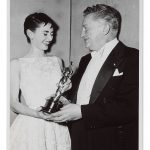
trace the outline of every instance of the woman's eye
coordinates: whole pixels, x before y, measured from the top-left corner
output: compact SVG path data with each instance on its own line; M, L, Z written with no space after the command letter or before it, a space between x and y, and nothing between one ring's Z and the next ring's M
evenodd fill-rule
M44 33L44 36L47 36L47 33Z

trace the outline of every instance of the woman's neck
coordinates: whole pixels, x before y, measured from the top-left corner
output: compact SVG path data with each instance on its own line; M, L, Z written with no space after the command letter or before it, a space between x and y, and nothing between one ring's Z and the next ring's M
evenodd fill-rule
M31 46L30 50L29 51L25 57L45 57L45 55L44 50L41 50L35 47Z

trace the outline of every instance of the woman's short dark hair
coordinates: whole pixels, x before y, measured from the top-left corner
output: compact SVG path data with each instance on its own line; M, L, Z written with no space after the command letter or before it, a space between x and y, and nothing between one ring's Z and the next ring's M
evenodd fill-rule
M31 42L30 39L27 34L27 29L31 30L32 31L36 31L34 30L40 26L40 25L44 23L46 26L49 22L51 24L53 29L54 29L54 31L55 33L58 29L58 25L54 22L55 21L46 14L44 13L40 13L34 12L36 13L31 14L28 16L26 18L24 22L24 34L25 34L27 38L27 42L29 43Z
M86 16L90 14L94 14L94 18L97 19L103 19L107 22L111 24L112 29L116 30L120 30L121 24L121 15L119 11L112 7L104 4L98 4L96 5L91 7L87 7L83 12L83 15Z

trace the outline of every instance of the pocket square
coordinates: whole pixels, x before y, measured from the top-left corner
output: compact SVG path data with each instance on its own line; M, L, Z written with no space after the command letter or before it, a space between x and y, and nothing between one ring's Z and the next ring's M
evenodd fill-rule
M123 72L119 73L119 70L117 69L115 69L113 76L122 76L123 74Z

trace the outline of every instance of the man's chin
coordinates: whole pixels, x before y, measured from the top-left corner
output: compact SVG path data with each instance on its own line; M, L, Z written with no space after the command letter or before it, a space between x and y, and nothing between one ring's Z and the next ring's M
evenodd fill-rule
M44 51L48 50L48 46L44 46L43 48L43 52Z
M90 46L87 44L85 44L85 48L90 49Z

